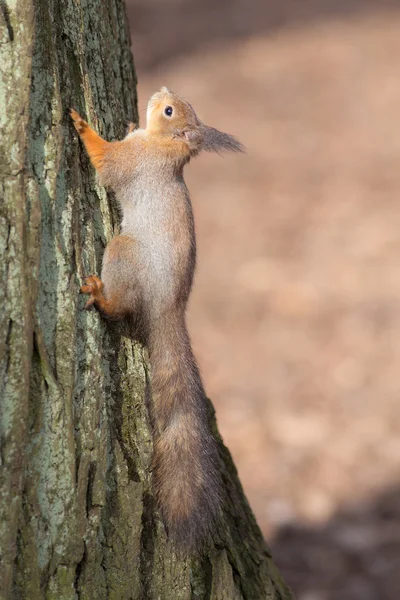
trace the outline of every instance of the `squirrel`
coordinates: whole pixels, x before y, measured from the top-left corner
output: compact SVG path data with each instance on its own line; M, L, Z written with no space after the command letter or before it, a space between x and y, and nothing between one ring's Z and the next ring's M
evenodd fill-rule
M217 444L211 432L205 392L197 364L194 357L186 324L185 313L194 275L196 256L196 242L192 206L183 175L183 167L202 150L218 152L242 152L245 148L234 137L207 126L200 121L191 105L166 87L162 87L148 101L146 129L136 129L131 125L123 141L106 142L72 108L70 113L75 127L100 178L100 182L114 191L123 213L121 234L113 238L105 249L100 280L95 274L85 278L81 292L90 296L85 308L95 307L102 316L112 319L133 318L137 324L141 339L148 349L151 368L151 389L150 411L154 445L152 466L155 497L168 535L180 548L195 549L204 544L214 529L222 503L222 489Z

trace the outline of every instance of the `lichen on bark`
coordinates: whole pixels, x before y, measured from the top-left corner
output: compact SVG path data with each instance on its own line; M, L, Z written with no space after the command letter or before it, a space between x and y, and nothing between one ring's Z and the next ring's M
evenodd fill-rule
M0 111L1 139L0 268L0 379L1 409L0 546L1 551L0 598L35 600L154 599L173 600L206 599L281 599L291 597L275 568L241 488L228 451L219 443L227 497L222 531L214 546L199 557L180 557L167 539L151 491L151 463L152 443L145 398L149 375L144 349L131 341L126 325L104 323L96 312L85 312L79 290L84 274L99 273L105 244L118 231L119 213L112 196L99 186L67 115L69 107L76 107L108 140L123 136L127 121L137 121L136 83L123 0L12 0L0 3Z

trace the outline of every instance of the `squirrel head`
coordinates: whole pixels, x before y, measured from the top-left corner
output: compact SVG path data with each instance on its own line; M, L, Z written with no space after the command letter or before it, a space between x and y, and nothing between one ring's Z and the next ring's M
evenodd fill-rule
M147 124L146 131L154 135L159 135L172 141L177 140L186 144L190 156L194 156L202 150L219 153L230 152L244 152L244 147L235 137L208 126L200 121L191 105L166 87L163 87L150 98L147 109Z

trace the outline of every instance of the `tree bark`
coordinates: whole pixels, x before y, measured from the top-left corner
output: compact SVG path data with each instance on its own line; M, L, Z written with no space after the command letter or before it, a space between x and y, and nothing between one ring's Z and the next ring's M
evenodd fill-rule
M211 549L199 557L178 556L167 539L154 504L151 488L151 436L145 400L148 372L144 349L130 340L124 325L105 323L96 312L85 312L79 290L84 274L99 273L106 242L117 232L119 215L113 198L100 187L70 122L67 109L74 106L107 140L123 136L128 120L137 120L135 77L130 50L129 35L123 0L0 0L0 124L2 128L0 170L2 200L0 206L0 379L1 413L0 541L1 557L0 583L1 599L108 599L113 600L144 599L183 600L192 599L282 599L291 597L276 570L244 495L228 452L220 441L226 497L223 531Z

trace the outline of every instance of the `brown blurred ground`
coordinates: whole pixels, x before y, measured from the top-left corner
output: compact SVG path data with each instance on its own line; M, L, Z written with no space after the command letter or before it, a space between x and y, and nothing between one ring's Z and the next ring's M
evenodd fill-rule
M150 93L164 84L188 97L204 121L236 135L249 148L246 157L203 156L191 165L186 176L195 206L200 263L190 309L190 330L209 394L215 403L220 429L236 461L246 492L283 573L300 600L398 600L400 596L400 148L400 3L315 0L272 2L237 0L130 0L129 7L142 110Z

